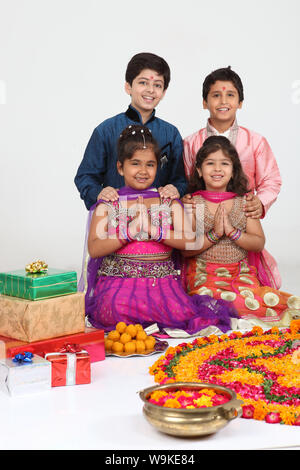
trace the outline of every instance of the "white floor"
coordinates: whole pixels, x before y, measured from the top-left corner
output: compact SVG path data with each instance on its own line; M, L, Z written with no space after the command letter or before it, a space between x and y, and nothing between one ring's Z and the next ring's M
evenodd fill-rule
M137 392L146 387L154 384L153 377L149 375L148 369L159 356L154 355L147 357L134 357L125 359L114 357L108 357L103 361L92 364L92 383L88 385L57 387L43 393L24 397L13 398L3 393L0 394L0 413L2 425L0 432L0 449L100 449L105 450L146 449L150 450L163 449L181 450L228 449L300 449L300 427L276 424L272 425L262 422L237 418L217 434L207 437L188 439L171 437L158 432L145 419L142 412L143 404ZM300 286L297 280L300 270L288 269L284 270L286 290ZM169 340L169 345L175 345L183 340ZM299 289L292 292L299 295Z

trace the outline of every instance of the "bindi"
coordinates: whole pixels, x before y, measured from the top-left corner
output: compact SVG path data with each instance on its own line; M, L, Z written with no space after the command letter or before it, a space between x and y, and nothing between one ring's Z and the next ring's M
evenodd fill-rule
M224 85L222 88L223 91L227 89L226 88Z

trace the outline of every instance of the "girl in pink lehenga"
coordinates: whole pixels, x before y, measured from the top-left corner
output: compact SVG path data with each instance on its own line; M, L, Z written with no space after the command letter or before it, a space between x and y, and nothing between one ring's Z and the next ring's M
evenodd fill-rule
M300 315L300 298L278 290L272 287L272 273L258 255L264 249L265 238L259 219L246 218L243 208L247 191L248 181L242 170L239 158L235 148L228 139L222 136L212 136L207 139L197 154L195 171L191 180L189 189L198 205L198 213L202 214L202 225L198 230L203 237L202 244L192 251L183 252L186 262L186 286L190 295L209 295L216 299L225 299L231 302L237 310L240 318L246 320L251 324L285 326L289 326L291 319ZM196 226L196 213L194 209L194 226Z
M194 237L181 203L176 200L161 200L157 189L151 187L154 181L160 156L160 151L148 128L143 126L131 125L123 131L118 142L118 155L117 170L124 178L126 187L119 189L119 199L115 202L98 201L96 205L92 207L88 239L88 249L90 257L87 269L88 289L86 295L86 312L89 322L95 327L111 331L120 320L129 323L139 323L146 327L156 322L161 331L165 328L185 330L189 334L195 334L212 324L224 332L231 328L231 318L238 317L234 308L228 301L213 299L209 296L189 296L184 292L180 279L180 273L172 256L173 249L185 250L187 243L191 243Z

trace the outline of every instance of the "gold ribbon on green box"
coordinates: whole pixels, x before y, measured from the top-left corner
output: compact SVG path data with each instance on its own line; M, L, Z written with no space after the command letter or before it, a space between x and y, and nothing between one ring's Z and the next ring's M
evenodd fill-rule
M0 293L6 295L22 298L29 300L39 300L70 294L77 292L77 275L75 271L68 271L68 272L58 269L50 268L45 272L33 273L22 270L17 270L4 273L0 273Z

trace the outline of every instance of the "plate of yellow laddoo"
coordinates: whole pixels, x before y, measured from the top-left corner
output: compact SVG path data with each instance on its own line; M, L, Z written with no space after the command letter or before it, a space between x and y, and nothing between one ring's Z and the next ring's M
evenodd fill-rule
M118 322L115 327L115 329L110 331L105 338L105 350L106 356L112 355L121 357L140 356L150 355L156 353L164 351L168 347L168 343L165 341L159 341L153 336L147 334L141 324L127 324L124 322Z

